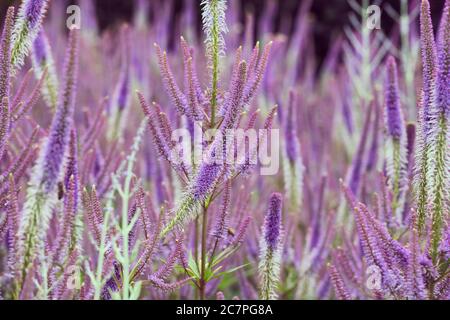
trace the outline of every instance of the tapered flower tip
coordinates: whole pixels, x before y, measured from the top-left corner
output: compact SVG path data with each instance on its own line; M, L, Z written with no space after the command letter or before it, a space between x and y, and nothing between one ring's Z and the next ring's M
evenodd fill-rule
M47 5L48 0L32 0L24 2L25 7L24 8L25 17L28 22L30 28L34 28L37 24L39 24L41 19L42 19L43 12L45 12Z
M282 195L279 193L273 193L270 197L268 210L267 214L265 218L264 227L264 235L267 246L272 249L275 249L279 243L281 230L281 223L282 201Z
M423 0L421 5L420 22L420 27L421 41L423 66L424 78L424 82L427 82L433 79L435 75L435 71L436 49L432 22L429 3L427 0Z
M449 88L450 76L450 22L449 15L450 17L450 0L447 0L443 12L440 24L437 44L438 66L438 70L436 86L436 96L438 112L442 113L448 120L450 117L450 92Z
M398 84L397 73L397 66L394 58L390 56L387 61L387 69L386 82L385 93L386 115L386 122L388 134L395 138L399 138L402 134L402 117L400 107L400 100Z

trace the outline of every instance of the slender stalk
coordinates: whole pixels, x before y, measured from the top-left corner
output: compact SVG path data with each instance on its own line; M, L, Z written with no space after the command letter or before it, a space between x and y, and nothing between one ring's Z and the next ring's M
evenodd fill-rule
M195 224L194 237L195 235L194 242L194 257L195 261L199 261L198 258L199 237L199 226L200 224L198 216L195 220ZM194 298L196 301L199 297L200 286L198 284L197 289L196 291L195 289L195 294Z
M200 300L204 300L205 298L205 289L206 285L205 274L206 265L207 237L207 212L208 208L207 205L203 205L202 222L202 229L201 246L202 244L201 251L201 275L199 292L200 294Z
M121 230L122 234L122 243L123 253L122 253L124 260L122 264L123 283L122 288L123 300L128 300L129 298L130 269L129 258L129 237L128 214L128 210L130 194L131 174L128 174L125 181L125 186L124 193L122 199L122 226ZM133 162L129 160L127 173L132 171Z

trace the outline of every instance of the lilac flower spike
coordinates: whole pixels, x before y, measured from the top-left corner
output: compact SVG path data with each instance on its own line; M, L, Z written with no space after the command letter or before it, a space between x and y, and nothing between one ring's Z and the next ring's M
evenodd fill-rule
M11 42L11 34L13 25L14 13L14 7L9 7L7 13L4 23L3 29L0 41L0 101L2 101L5 97L9 99L10 97L10 72Z
M14 7L9 7L5 21L0 41L0 160L2 159L10 132L11 126L11 117L10 94L10 62L9 64L11 45L11 33L14 16Z
M449 20L450 2L447 0L444 9L442 16L438 35L437 48L438 57L437 62L437 72L432 114L433 125L432 134L432 139L430 139L430 153L433 158L434 173L432 174L433 182L430 193L432 200L432 227L430 253L434 261L437 261L439 243L445 229L445 224L448 219L450 208L450 174L449 170L450 164L450 130L449 126L450 112L450 95L449 91L450 85L450 24Z
M66 52L64 72L65 77L59 98L56 112L51 125L49 134L39 154L36 164L33 169L32 180L27 190L27 196L22 217L21 217L19 233L20 239L20 249L22 277L21 281L32 264L37 253L44 254L45 237L49 226L49 222L56 197L55 191L58 180L62 176L64 158L68 148L73 122L78 71L78 31L73 28L70 32L68 46Z
M53 109L57 109L56 108L58 97L58 79L55 68L55 65L50 45L46 34L43 28L38 34L33 44L31 57L32 59L33 68L36 78L40 79L46 68L47 70L47 75L45 78L43 89L43 95L47 105Z
M71 30L66 54L65 67L65 78L61 89L61 93L59 97L57 110L51 126L50 133L45 148L43 160L43 167L41 183L44 187L44 191L48 192L52 191L60 174L64 155L68 145L73 119L73 115L75 106L78 71L78 30Z
M269 207L268 212L265 219L264 226L264 235L266 243L270 250L274 250L277 246L280 240L281 226L282 197L281 193L273 193L270 198L269 203Z
M412 223L411 228L410 250L411 252L409 256L408 263L406 281L406 286L408 299L415 300L423 300L426 296L424 280L422 272L422 267L420 263L420 259L421 255L419 239L417 228L417 226ZM412 215L415 215L414 211L412 211Z
M386 72L385 97L385 120L386 132L385 155L389 186L393 194L392 209L393 214L400 220L403 209L404 203L405 188L407 184L407 143L406 128L404 122L404 118L400 103L400 95L398 85L397 66L394 58L390 56L387 62Z
M187 104L186 96L182 93L175 80L172 72L168 63L167 54L166 52L162 52L161 48L155 43L154 45L157 53L160 70L163 79L163 83L168 94L171 99L173 104L181 115L186 114Z
M110 113L109 120L109 139L116 139L121 137L126 124L129 108L131 93L130 95L131 87L131 51L130 28L126 24L121 27L121 70L112 95L111 103L109 109Z
M303 197L303 181L304 167L301 152L300 142L298 137L297 118L297 98L295 93L291 90L289 94L288 110L287 110L285 118L285 148L283 154L284 154L283 171L285 183L285 187L286 195L289 200L289 210L295 212L301 208Z
M269 207L264 222L260 244L259 278L260 282L259 293L260 299L267 300L274 300L278 298L277 289L279 280L280 272L281 238L281 233L282 229L281 224L282 202L282 195L278 193L272 193L269 200Z
M38 33L41 27L42 21L47 10L48 0L23 0L18 13L14 28L13 37L13 44L11 58L11 63L14 69L23 65L25 57L27 56L32 44Z
M348 290L345 285L344 281L341 275L337 269L334 265L329 265L328 270L329 268L329 273L334 287L337 298L341 300L351 300L351 296Z
M421 107L419 111L419 121L418 146L416 149L415 175L414 179L415 193L417 205L417 213L418 217L417 221L419 234L424 230L426 211L428 205L431 201L430 189L432 185L432 160L433 156L430 153L430 146L432 119L432 105L433 101L436 76L436 48L434 38L433 27L431 19L429 2L426 0L422 0L420 17L420 21L422 64L423 87L422 92Z

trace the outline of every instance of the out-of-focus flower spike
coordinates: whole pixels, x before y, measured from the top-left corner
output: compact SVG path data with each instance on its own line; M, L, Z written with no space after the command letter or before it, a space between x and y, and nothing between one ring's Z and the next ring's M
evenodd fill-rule
M44 82L47 74L47 70L44 70L44 71L41 77L33 90L31 94L23 104L19 104L15 110L14 109L12 121L16 122L19 120L31 110L36 104L41 96L41 90L43 87Z
M433 182L430 192L432 207L432 212L430 254L434 262L437 262L439 247L445 229L445 225L448 220L450 209L450 135L450 95L449 91L450 85L450 11L450 2L446 1L440 24L439 37L437 41L437 69L436 84L433 107L433 126L432 139L430 139L430 154L434 162Z
M374 106L370 105L366 115L362 131L360 140L351 165L348 176L348 184L350 188L354 194L358 194L360 186L361 177L362 177L363 164L363 160L365 156L366 146L368 138L371 118L372 117L373 107Z
M11 34L13 26L14 20L14 7L9 7L5 18L4 25L0 41L0 103L5 97L10 99L10 83L11 65L10 61L11 55Z
M242 109L242 102L244 91L245 82L247 71L247 65L245 61L241 61L239 64L237 76L232 83L227 101L224 103L228 106L224 115L224 119L221 128L222 131L235 128L240 114Z
M275 300L278 296L277 291L280 274L281 244L282 240L281 238L282 228L281 224L282 204L282 195L278 193L272 193L269 200L269 207L265 218L260 241L259 281L259 297L263 300Z
M186 112L187 106L186 108L187 103L185 95L181 91L178 86L170 69L167 59L167 53L162 51L160 47L155 43L154 45L156 49L161 73L163 80L164 85L172 102L180 114L180 115L184 115Z
M272 45L272 41L265 45L261 56L254 72L253 79L250 79L250 81L247 85L244 91L243 104L244 106L249 105L261 83L267 66Z
M298 137L297 122L297 111L296 113L297 103L296 94L291 90L289 94L289 99L288 108L285 119L285 142L283 170L284 176L286 196L289 200L289 210L297 210L302 207L303 197L303 177L304 167L301 152L300 142Z
M424 281L422 271L422 267L420 263L421 252L420 249L419 237L417 227L415 223L411 223L410 232L411 230L410 249L410 253L408 261L407 275L406 286L408 298L414 300L422 300L426 297ZM410 213L414 216L415 212Z
M342 277L335 266L330 264L329 266L328 264L328 269L335 291L335 293L338 299L343 300L351 300L352 298L350 293L346 286Z
M11 108L13 110L15 110L19 105L21 103L30 79L33 73L33 69L31 69L27 71L27 72L23 77L17 90L12 101Z
M274 106L271 110L265 120L263 128L264 130L260 131L258 138L258 142L255 146L251 147L247 154L246 153L246 158L244 162L236 168L236 173L241 173L248 174L251 169L255 167L257 154L259 149L259 146L263 145L268 138L270 130L272 129L273 123L276 113L278 109L278 106Z
M245 54L249 54L252 49L252 47L254 43L254 35L255 17L253 13L251 12L246 12L245 17L244 36Z
M264 125L264 129L268 130L272 129L273 123L274 118L278 109L278 106L274 106L269 113L265 121Z
M43 253L44 246L52 210L56 196L55 188L62 173L64 159L69 142L73 119L72 120L74 111L78 70L78 31L73 28L70 32L64 67L64 73L65 77L58 103L57 110L52 122L48 138L47 138L43 147L40 151L38 159L32 174L32 180L27 190L27 196L21 221L19 230L21 241L20 247L22 260L22 275L24 276L33 263L35 257L38 252Z
M145 116L147 117L150 131L154 140L154 142L157 147L158 153L162 156L167 156L167 152L166 147L161 139L160 140L158 129L154 121L154 115L150 107L146 101L142 93L138 92L137 93L138 97Z
M203 113L202 112L198 101L197 92L194 80L194 76L193 63L192 56L185 61L186 66L185 83L185 90L187 93L187 115L191 120L193 122L198 121L202 121L203 117Z
M229 212L231 188L231 181L227 179L226 185L224 191L222 204L219 215L212 233L212 236L218 239L222 239L225 230L227 226L227 216Z
M203 107L207 102L207 100L203 92L198 78L194 56L194 49L190 47L189 46L183 37L180 37L181 46L182 48L185 65L184 64L185 69L184 72L186 77L187 73L187 66L186 62L191 58L192 59L191 63L192 73L192 81L199 104Z
M380 117L381 111L377 103L374 104L374 109L375 117L373 122L372 135L372 139L368 154L367 164L366 165L367 171L371 171L376 168L376 167L378 163L379 141L379 137Z
M422 0L420 16L420 34L422 62L422 70L423 84L421 102L421 107L419 111L419 123L418 146L416 149L416 160L414 182L416 202L417 202L418 228L419 233L423 233L425 224L427 208L431 201L430 189L432 186L432 177L433 171L429 145L431 137L432 104L434 99L435 82L436 78L436 48L434 38L433 27L431 19L429 2L426 0Z
M385 114L386 130L388 135L394 137L395 139L399 139L405 134L404 129L404 119L401 108L400 103L400 95L398 82L398 78L397 65L394 57L390 55L387 61L386 72L385 97Z
M232 246L238 246L242 244L243 242L249 226L252 219L250 216L244 218L237 229L237 233L232 242Z
M36 128L31 135L23 150L19 155L13 162L5 171L5 172L0 175L0 184L2 187L0 187L0 194L4 192L3 188L7 185L7 180L10 174L12 174L17 182L17 174L21 169L33 153L37 149L33 147L33 145L36 139L39 130L40 129Z
M254 73L256 70L256 68L258 60L260 48L260 44L258 40L252 52L251 56L249 60L249 64L247 77L247 81L253 78Z
M28 54L32 44L40 30L43 19L47 10L48 0L23 0L19 10L17 18L14 26L13 39L13 44L11 56L11 65L15 69L23 65L25 58Z
M242 61L242 46L240 46L236 51L234 59L230 81L229 90L225 95L224 103L222 105L220 111L220 115L223 116L226 114L230 107L231 102L230 96L232 92L234 86L238 80L240 75L239 74L240 70L239 66Z
M32 54L32 63L34 72L37 79L41 78L45 70L47 70L47 74L45 77L45 83L42 90L45 101L49 107L56 109L58 98L58 89L59 85L58 78L55 68L55 64L53 56L49 42L44 30L42 29L37 36L33 43Z
M154 110L152 110L141 93L137 92L138 97L145 116L147 117L148 126L157 151L161 157L168 161L175 171L182 175L187 175L187 170L183 162L173 150L174 144L172 140L172 130L170 127L166 114L162 112L158 104L154 103Z
M153 108L154 106L156 118L158 121L159 129L160 133L165 140L166 140L169 147L173 147L174 144L172 140L172 130L167 114L163 112L161 107L158 103L154 102L152 104Z
M107 101L105 97L100 104L97 111L94 119L84 135L82 139L82 146L83 146L82 150L83 150L82 154L86 153L92 146L98 137L105 123L106 113L105 108Z
M412 123L408 123L406 127L407 139L407 150L408 158L407 156L408 169L408 173L410 174L414 165L414 160L413 162L414 156L416 137L416 124Z
M385 152L388 181L393 194L392 209L394 215L398 221L400 221L405 201L405 189L407 186L407 140L403 113L400 104L400 94L398 84L397 67L394 57L390 56L387 61L385 92L385 119L386 133Z
M108 131L110 139L121 139L122 134L127 118L128 111L131 100L131 57L131 47L130 30L129 26L126 24L121 27L121 68L119 76L115 86L109 108L111 114L109 118L109 129Z
M260 109L257 109L251 114L249 118L246 126L246 130L253 129L254 129L256 122L260 113Z
M68 46L66 53L64 72L65 77L58 102L57 110L52 122L48 139L44 148L42 157L40 163L43 169L40 184L43 185L45 192L50 192L55 186L62 167L64 156L69 144L76 98L78 70L78 41L79 35L77 30L74 29L70 31Z

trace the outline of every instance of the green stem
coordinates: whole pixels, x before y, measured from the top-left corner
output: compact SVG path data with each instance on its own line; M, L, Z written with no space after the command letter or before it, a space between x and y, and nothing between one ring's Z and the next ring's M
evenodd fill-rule
M194 241L194 257L195 261L199 261L198 256L199 238L199 226L200 222L198 216L195 220ZM200 294L200 287L201 286L197 285L197 290L195 290L195 295L194 299L196 300L199 298Z
M203 206L202 223L202 231L201 246L202 244L201 251L201 271L200 286L199 290L200 296L200 300L204 300L205 298L205 290L206 284L205 275L206 265L207 233L207 206L205 205Z

